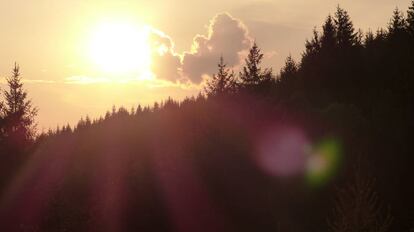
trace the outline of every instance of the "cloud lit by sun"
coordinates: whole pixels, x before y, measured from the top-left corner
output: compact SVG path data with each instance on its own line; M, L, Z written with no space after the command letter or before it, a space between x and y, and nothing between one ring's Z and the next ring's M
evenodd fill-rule
M205 77L211 75L215 70L215 65L210 65L223 56L230 67L237 67L241 62L252 41L246 25L239 19L235 18L228 13L220 13L213 17L208 26L207 34L198 34L193 38L191 51L177 51L172 37L158 29L134 20L119 20L114 18L101 21L90 28L87 46L85 50L91 72L73 76L89 76L91 80L98 76L110 82L127 82L133 80L165 80L175 83L201 85ZM87 83L100 83L101 78L97 79Z

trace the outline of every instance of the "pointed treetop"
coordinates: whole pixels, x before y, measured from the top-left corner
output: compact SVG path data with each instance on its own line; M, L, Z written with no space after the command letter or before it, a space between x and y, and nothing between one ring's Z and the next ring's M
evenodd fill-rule
M5 100L5 102L2 108L2 113L5 118L9 119L9 123L8 128L6 134L10 137L14 137L18 135L20 141L28 141L33 139L35 135L36 131L35 132L36 127L34 119L37 114L37 108L33 107L31 101L27 97L27 92L23 88L23 84L21 80L20 74L20 70L19 65L15 63L12 71L12 75L6 79L7 81L8 89L3 92Z
M227 64L225 64L223 56L221 56L218 65L218 70L217 74L214 74L210 80L208 80L204 89L207 96L217 96L232 92L235 88L236 83L234 77L234 72L227 68Z
M290 54L286 59L284 67L282 68L280 72L280 76L279 81L284 81L290 78L294 75L295 75L298 69L298 65L297 64L294 60Z
M337 32L337 38L339 47L345 48L348 47L355 45L357 40L357 33L355 33L355 30L352 22L346 10L342 9L338 4L337 9L337 10L335 14L335 24Z
M251 86L259 84L271 78L272 71L269 69L262 70L260 66L264 55L261 51L256 42L254 42L253 46L252 46L246 59L245 60L245 65L240 73L240 78L242 82L245 86Z
M304 53L303 52L303 57L306 57L313 54L317 53L320 49L321 45L320 41L320 37L315 27L313 30L313 38L310 40L306 40L305 43L305 47L306 49Z
M367 45L372 44L374 42L375 38L374 33L371 31L373 30L369 30L366 34L364 40L364 44Z
M324 48L332 48L335 46L336 42L336 29L331 15L329 15L325 21L324 25L323 26L323 33L321 37L321 46Z
M388 29L391 35L403 32L405 30L406 26L406 22L404 18L403 13L397 8L393 11L393 15L390 21Z
M414 0L413 0L407 12L407 20L406 18L408 30L412 35L413 37L414 35Z

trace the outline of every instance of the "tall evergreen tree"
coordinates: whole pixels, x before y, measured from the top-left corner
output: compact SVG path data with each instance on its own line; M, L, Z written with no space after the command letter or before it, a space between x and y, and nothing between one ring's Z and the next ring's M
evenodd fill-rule
M340 48L348 48L356 44L357 38L357 33L355 33L355 30L352 22L346 10L343 9L338 6L335 15L335 23L337 34L337 38L338 44Z
M272 76L272 70L267 68L263 70L260 66L264 55L259 48L255 42L249 52L248 56L245 60L245 65L239 75L243 86L249 88L265 83L271 80Z
M382 42L386 40L387 34L387 33L382 27L380 30L379 28L376 32L375 36L375 40L379 41L383 41Z
M373 32L370 29L366 34L364 39L364 43L365 47L367 47L373 44L375 40L375 36Z
M298 69L298 66L294 60L290 54L286 59L284 67L281 69L280 73L279 82L285 82L289 80L294 77L297 73Z
M413 0L407 12L407 17L406 22L407 20L407 26L408 30L413 38L414 38L414 0Z
M388 211L384 211L382 204L374 187L375 179L367 178L362 176L360 168L356 167L353 171L351 182L343 188L338 190L335 207L334 208L334 217L329 222L332 232L353 232L357 231L372 232L388 232L393 218Z
M323 26L323 33L321 37L321 47L326 50L332 50L335 46L337 42L336 39L336 29L332 18L331 15L329 15L326 20Z
M321 48L320 36L319 36L318 32L315 27L313 30L313 36L311 40L308 40L308 38L305 42L305 50L302 54L302 58L301 62L302 66L308 67L306 66L309 66L307 65L312 66L313 60L314 62L313 57L315 56L320 52Z
M298 66L296 62L294 60L290 54L286 59L284 67L281 70L279 76L278 80L277 78L278 93L280 96L285 97L290 94L294 91L295 83L298 72Z
M232 92L235 88L236 87L236 83L234 77L234 72L230 70L224 62L224 60L222 56L221 55L218 65L218 73L213 75L213 76L207 83L205 89L206 94L209 96L220 96L224 94Z
M406 27L406 23L402 12L397 8L393 11L393 15L388 27L388 29L390 36L400 35L400 34L404 32Z
M143 111L141 104L140 103L137 107L136 111L136 115L140 115Z
M23 84L20 75L19 66L15 63L13 70L12 76L7 79L8 90L4 91L5 103L3 110L5 125L4 133L6 138L11 144L16 143L22 145L34 139L35 133L35 117L37 114L37 109L32 106L32 101L27 99L27 92L23 88Z

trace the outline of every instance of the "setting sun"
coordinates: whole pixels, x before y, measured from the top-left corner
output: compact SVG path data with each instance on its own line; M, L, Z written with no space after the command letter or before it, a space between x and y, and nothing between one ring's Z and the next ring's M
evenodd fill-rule
M141 75L145 75L149 73L149 68L151 64L151 51L148 40L148 31L145 27L141 27L127 22L107 22L101 24L94 29L90 38L89 53L91 60L101 71L118 74L121 73L137 72Z

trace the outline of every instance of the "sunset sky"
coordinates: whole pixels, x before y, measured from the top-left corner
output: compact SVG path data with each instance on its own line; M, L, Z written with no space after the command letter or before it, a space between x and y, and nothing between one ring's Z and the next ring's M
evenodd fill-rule
M328 14L334 12L338 3L348 11L356 27L365 31L386 26L395 7L406 10L411 0L371 0L357 1L345 0L337 1L323 0L303 1L281 0L266 1L236 0L148 1L92 0L88 1L74 0L38 0L34 1L20 0L0 0L0 87L4 89L5 77L9 76L15 61L21 66L21 73L33 104L39 108L38 122L40 131L68 123L74 124L83 116L88 115L94 118L102 115L114 105L130 108L139 104L146 105L170 97L181 100L186 96L196 95L200 91L204 79L215 72L219 56L223 55L226 62L236 70L254 39L265 54L265 65L272 67L277 73L289 53L298 61L303 50L305 40L310 37L315 26L319 28Z

